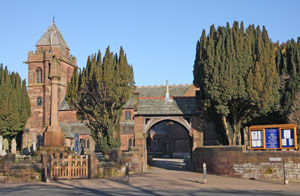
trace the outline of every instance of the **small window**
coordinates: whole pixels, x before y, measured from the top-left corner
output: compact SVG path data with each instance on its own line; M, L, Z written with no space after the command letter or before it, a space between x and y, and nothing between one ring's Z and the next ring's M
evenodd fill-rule
M131 120L131 111L125 111L125 120Z
M130 138L128 142L128 147L131 147L132 145L132 139Z
M37 106L42 106L43 102L42 97L40 96L38 97L37 98L37 102L36 100Z
M131 111L125 111L125 120L131 120Z
M39 66L36 70L36 83L42 83L42 70Z
M85 139L80 139L80 143L81 149L82 147L85 148L86 147L85 143Z
M91 140L87 139L87 149L90 149L90 141Z
M131 111L128 111L128 120L131 120Z

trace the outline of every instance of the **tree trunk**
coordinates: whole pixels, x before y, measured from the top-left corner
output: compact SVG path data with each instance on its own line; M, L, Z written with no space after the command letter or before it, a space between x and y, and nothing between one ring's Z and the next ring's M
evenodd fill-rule
M225 116L222 117L222 118L225 131L225 133L227 137L228 141L228 145L231 146L232 146L232 141L230 137L230 132L227 121Z
M240 145L241 143L241 138L240 138L241 136L240 131L241 125L241 121L238 120L237 108L233 108L232 114L233 122L233 127L232 125L233 129L233 145L238 145L236 144Z
M249 141L248 143L248 127L246 127L243 129L244 133L244 145L248 145Z

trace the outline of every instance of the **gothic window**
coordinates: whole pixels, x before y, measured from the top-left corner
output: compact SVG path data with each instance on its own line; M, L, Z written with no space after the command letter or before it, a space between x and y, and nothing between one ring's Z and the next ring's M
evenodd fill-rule
M42 70L39 66L36 70L36 83L42 83Z
M42 97L40 96L38 97L37 98L36 102L37 106L42 106L43 102Z

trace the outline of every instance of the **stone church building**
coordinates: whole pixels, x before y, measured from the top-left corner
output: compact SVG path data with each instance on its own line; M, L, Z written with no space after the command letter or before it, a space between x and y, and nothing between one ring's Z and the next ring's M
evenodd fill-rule
M197 89L192 85L174 85L170 86L167 84L162 86L137 87L135 92L123 108L121 119L121 140L122 144L121 149L125 151L135 148L141 152L141 158L145 167L148 153L154 156L183 157L191 155L194 148L205 145L211 145L216 144L216 135L213 130L213 127L204 121L198 106L196 96ZM92 153L95 149L95 144L91 136L90 130L84 123L77 120L76 115L76 111L72 111L64 99L66 92L67 83L71 80L74 68L76 67L76 58L70 54L70 49L64 39L54 21L36 44L36 52L29 51L27 63L28 65L28 94L30 99L31 109L31 116L28 120L22 138L22 150L31 152L36 150L43 145L43 141L44 134L51 121L51 82L49 75L54 57L60 61L60 79L58 83L57 101L58 107L58 123L64 135L64 144L74 150L76 145L83 147L86 153Z

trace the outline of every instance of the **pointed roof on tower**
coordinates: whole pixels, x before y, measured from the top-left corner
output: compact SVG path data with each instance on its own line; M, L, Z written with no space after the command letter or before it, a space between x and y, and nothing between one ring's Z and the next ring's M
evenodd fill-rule
M52 23L37 43L36 46L61 46L67 49L69 49L69 48L60 32L57 27L54 21Z

